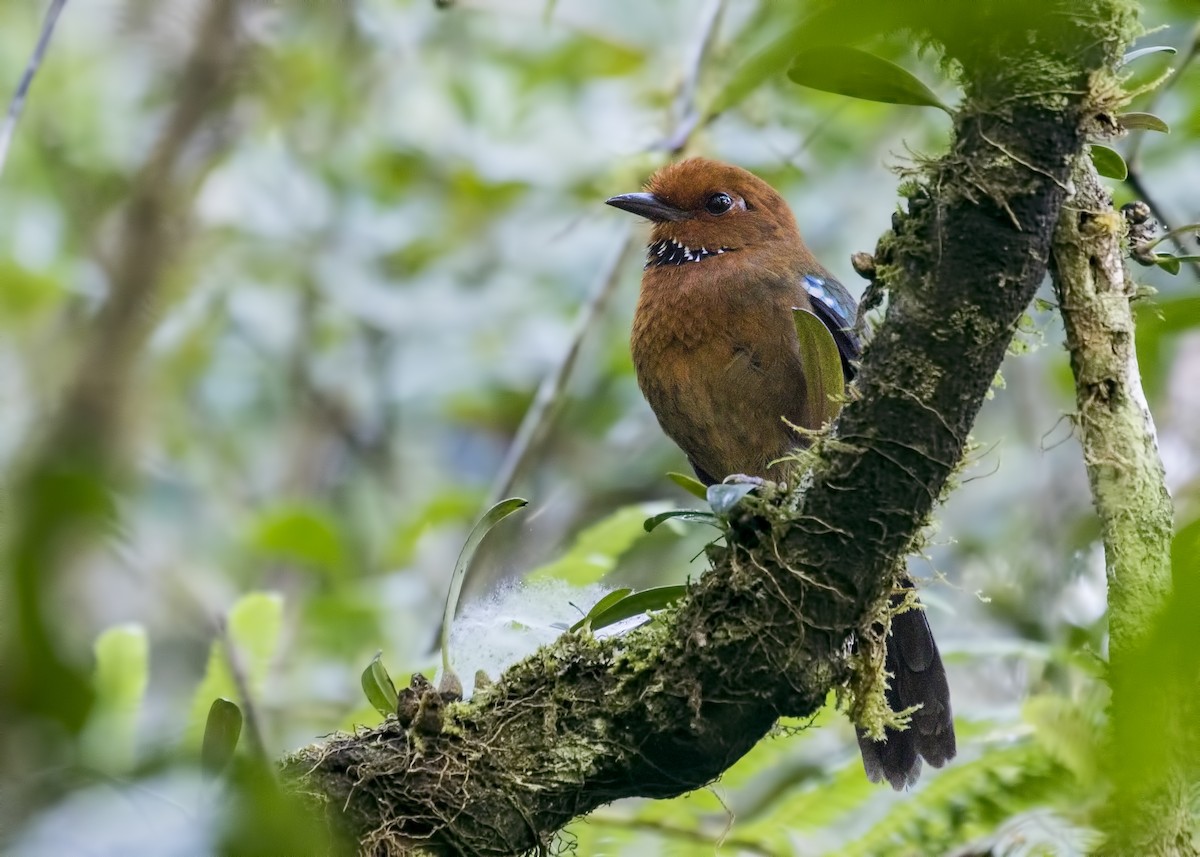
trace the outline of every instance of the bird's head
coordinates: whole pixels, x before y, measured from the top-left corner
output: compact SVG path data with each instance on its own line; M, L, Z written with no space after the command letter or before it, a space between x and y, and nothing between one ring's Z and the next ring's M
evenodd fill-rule
M744 250L760 246L785 246L800 240L795 218L785 200L767 183L743 168L704 158L692 158L662 167L647 181L644 192L619 195L606 200L609 205L643 216L654 222L650 248L661 247L669 254L682 247L696 253L703 251L706 256L722 251Z

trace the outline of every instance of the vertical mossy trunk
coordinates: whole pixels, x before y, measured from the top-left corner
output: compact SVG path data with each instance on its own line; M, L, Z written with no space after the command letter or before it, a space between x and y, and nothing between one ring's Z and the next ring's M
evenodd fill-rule
M1149 727L1140 716L1144 700L1129 697L1144 687L1132 673L1141 669L1147 644L1170 597L1173 509L1158 448L1154 424L1141 385L1136 356L1131 302L1136 290L1123 263L1125 227L1089 160L1081 157L1073 174L1074 194L1065 207L1054 237L1054 281L1064 321L1077 394L1077 427L1095 505L1101 523L1109 591L1111 732L1106 753L1112 790L1102 823L1109 837L1104 852L1113 855L1192 855L1190 805L1180 758L1149 766L1137 733ZM1161 726L1171 733L1185 729L1179 710L1171 705L1172 688L1162 686L1160 705L1167 715Z

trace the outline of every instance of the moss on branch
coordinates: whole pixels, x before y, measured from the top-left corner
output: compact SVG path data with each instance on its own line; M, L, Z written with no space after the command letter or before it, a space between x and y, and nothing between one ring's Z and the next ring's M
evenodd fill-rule
M1135 348L1132 302L1137 290L1124 264L1126 225L1088 159L1079 158L1073 175L1074 192L1055 233L1053 273L1076 386L1076 424L1104 543L1109 596L1110 682L1113 692L1111 745L1104 753L1113 790L1101 822L1109 836L1104 854L1184 855L1197 853L1191 841L1192 815L1182 758L1163 759L1160 765L1136 755L1144 745L1134 734L1145 725L1137 715L1145 700L1130 697L1138 683L1132 672L1144 669L1144 650L1169 599L1172 584L1171 547L1174 517L1152 416L1141 387ZM1164 728L1179 737L1194 727L1173 698L1170 685L1153 689L1169 713Z

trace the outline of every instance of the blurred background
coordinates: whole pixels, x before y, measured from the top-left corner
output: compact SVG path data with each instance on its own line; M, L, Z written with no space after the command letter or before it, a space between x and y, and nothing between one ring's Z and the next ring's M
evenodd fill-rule
M674 147L747 166L784 192L814 253L856 294L849 254L872 250L897 204L897 171L945 148L950 124L940 111L848 100L772 78L705 125L694 121L748 57L787 27L804 6L755 0L550 0L271 2L93 0L66 4L0 178L0 458L9 477L2 510L15 591L32 586L56 653L97 695L87 721L54 728L12 718L0 737L0 842L10 854L208 854L221 847L201 783L189 772L210 700L224 694L248 708L264 751L274 757L332 731L380 721L358 682L377 650L398 683L436 666L435 634L456 557L473 522L500 496L525 496L530 506L494 529L471 567L453 651L460 674L492 673L576 619L608 588L679 583L700 574L711 529L681 524L642 531L650 513L698 503L664 476L688 468L638 393L626 343L647 229L602 200L638 188ZM972 454L913 567L948 665L960 732L960 759L901 796L865 782L849 723L830 707L813 730L790 723L709 789L673 801L616 803L571 826L561 844L583 854L1075 854L1091 843L1090 744L1103 720L1104 562L1071 419L1074 391L1048 286L1028 316L975 430ZM1200 77L1195 3L1146 2L1147 44L1175 46L1130 65L1134 85L1176 73L1134 103L1170 123L1170 135L1136 133L1113 144L1132 165L1130 180L1112 183L1117 203L1146 198L1170 226L1200 221ZM1196 518L1200 412L1200 295L1195 264L1175 274L1139 267L1139 357L1181 523ZM92 450L107 513L50 566L26 560L38 507L25 476L75 448ZM45 3L0 4L0 81L13 91L39 35ZM958 95L939 58L899 34L867 47L914 72L952 105ZM32 603L9 594L6 621Z

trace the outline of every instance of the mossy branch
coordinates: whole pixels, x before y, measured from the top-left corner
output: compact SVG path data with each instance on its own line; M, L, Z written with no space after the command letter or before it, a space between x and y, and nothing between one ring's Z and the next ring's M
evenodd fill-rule
M1053 273L1076 386L1076 423L1096 509L1100 519L1108 582L1113 733L1107 757L1113 786L1110 804L1102 819L1110 837L1105 854L1196 854L1190 842L1191 812L1182 772L1170 764L1147 773L1139 760L1126 757L1139 744L1121 740L1123 731L1141 728L1133 721L1139 701L1123 699L1123 691L1135 685L1125 675L1150 637L1170 595L1172 583L1171 556L1173 509L1158 448L1154 423L1142 389L1136 356L1132 306L1137 291L1124 264L1126 226L1088 158L1079 158L1073 176L1074 193L1066 205L1054 238ZM1168 729L1195 728L1176 721Z
M304 749L284 761L284 778L363 854L514 854L547 847L563 824L605 803L627 796L669 797L697 788L718 776L768 732L779 715L804 716L822 706L830 690L866 685L855 677L851 641L869 639L897 574L963 455L967 436L1022 315L1046 273L1053 233L1090 118L1117 89L1109 73L1134 30L1133 5L1125 0L991 3L963 2L928 10L929 19L909 23L942 45L962 70L967 97L954 118L954 140L948 154L923 166L910 185L907 213L898 215L875 255L874 278L891 293L886 315L863 359L855 397L846 405L830 439L818 443L797 493L766 493L738 506L728 524L727 546L710 548L711 570L692 586L684 602L652 624L615 640L597 641L585 632L569 634L515 666L468 702L449 702L428 687L414 688L404 718ZM863 2L860 20L892 20L895 3Z

